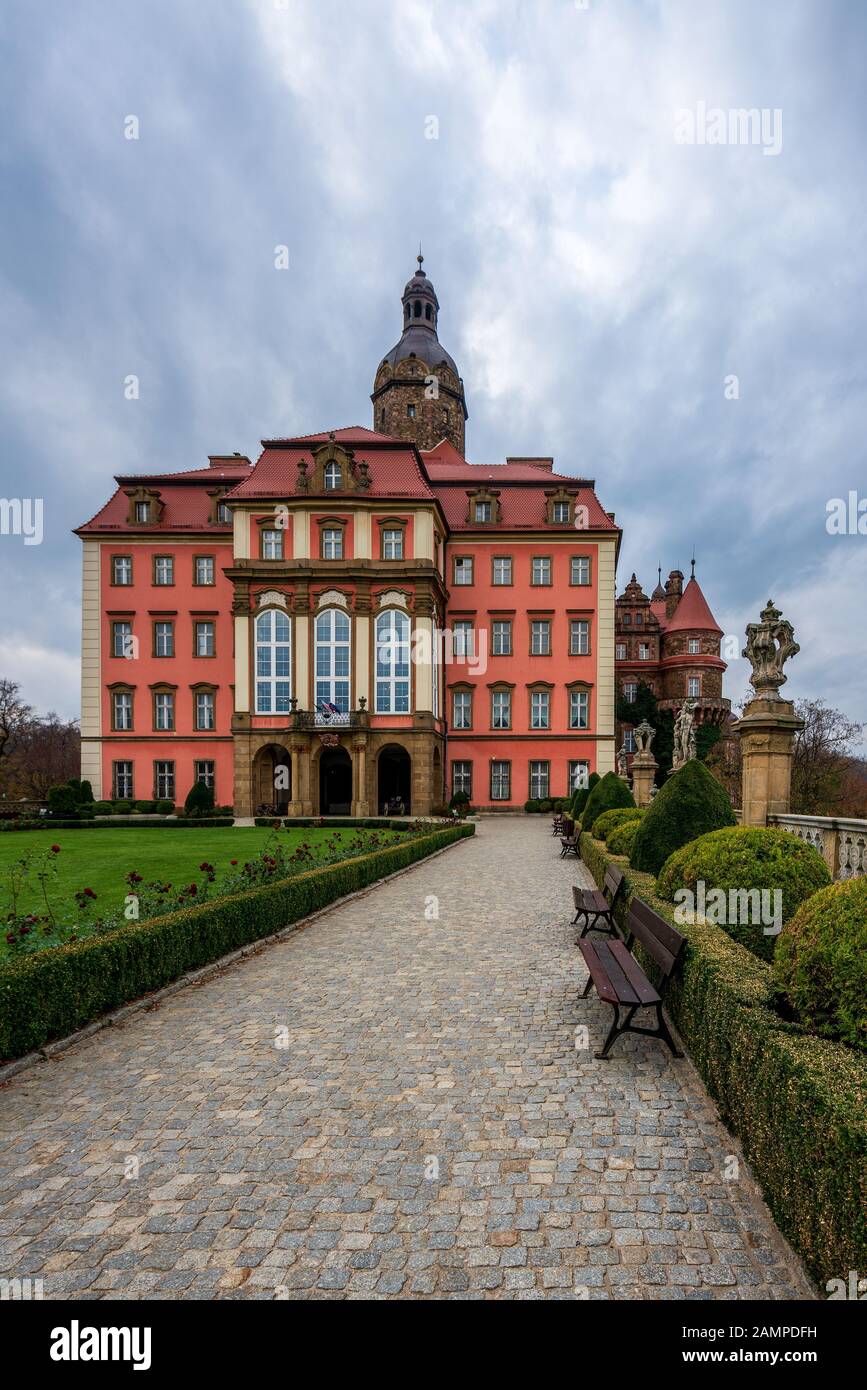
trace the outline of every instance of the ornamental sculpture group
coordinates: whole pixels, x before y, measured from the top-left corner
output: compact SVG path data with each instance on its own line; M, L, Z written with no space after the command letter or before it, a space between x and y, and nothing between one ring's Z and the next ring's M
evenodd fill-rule
M792 625L770 599L756 623L748 624L743 655L751 664L750 682L756 694L732 728L742 744L742 825L766 825L768 815L785 815L789 809L794 735L804 724L795 714L793 703L780 698L779 690L787 680L783 665L799 651ZM632 767L633 794L638 807L647 805L651 799L658 765L650 749L655 732L646 719L633 730L636 746ZM672 773L697 756L696 729L697 700L685 699L675 717ZM618 774L626 776L627 756L625 746L618 753Z

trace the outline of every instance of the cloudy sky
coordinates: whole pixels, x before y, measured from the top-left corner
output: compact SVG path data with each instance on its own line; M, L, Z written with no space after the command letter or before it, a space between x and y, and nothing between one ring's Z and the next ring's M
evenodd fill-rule
M619 587L635 569L645 585L697 555L697 572L722 628L739 637L770 595L793 621L801 646L785 694L823 698L867 722L863 613L867 582L867 535L828 535L825 506L832 497L867 496L867 375L863 53L867 47L867 8L853 0L313 0L71 0L68 4L6 0L0 19L0 153L4 214L0 224L0 496L44 498L43 544L0 534L0 668L38 708L78 716L79 541L69 533L108 499L114 473L201 467L208 452L255 452L260 438L371 421L369 395L377 362L400 334L399 296L420 242L441 303L440 336L463 370L469 406L468 458L483 464L514 454L554 454L558 469L596 478L599 495L625 528ZM698 133L714 140L714 111L765 110L767 136L756 143L684 143L684 110ZM745 661L730 664L726 691L736 701L746 691ZM125 400L124 379L139 377L140 399ZM286 245L289 269L275 270L275 247Z

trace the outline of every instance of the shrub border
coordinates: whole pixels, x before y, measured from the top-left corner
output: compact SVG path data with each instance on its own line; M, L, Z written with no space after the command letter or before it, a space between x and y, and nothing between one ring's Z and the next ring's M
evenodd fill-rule
M848 1270L867 1266L867 1061L851 1049L784 1022L768 1005L771 988L771 967L736 942L716 925L674 923L672 905L655 896L655 876L632 869L627 859L613 855L585 832L580 839L581 858L600 886L609 863L622 869L627 882L614 916L623 930L631 896L636 893L687 937L683 968L669 986L665 1004L724 1122L737 1135L776 1222L822 1288L830 1278L847 1278ZM652 964L642 957L642 963L652 977Z
M169 986L191 972L226 961L229 956L273 936L351 894L363 890L474 833L475 826L463 824L410 838L405 842L237 894L120 928L109 934L43 951L0 965L0 1057L11 1062L35 1052L54 1040L64 1039L115 1010Z

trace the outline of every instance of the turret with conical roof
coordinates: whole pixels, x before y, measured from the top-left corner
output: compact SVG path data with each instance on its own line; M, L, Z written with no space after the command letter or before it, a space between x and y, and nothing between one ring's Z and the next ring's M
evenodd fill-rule
M416 443L420 449L429 450L447 438L464 457L466 408L463 384L454 360L438 341L439 303L432 283L423 269L423 255L419 253L417 270L405 286L402 297L403 330L400 338L379 364L371 397L374 409L374 428L379 432Z

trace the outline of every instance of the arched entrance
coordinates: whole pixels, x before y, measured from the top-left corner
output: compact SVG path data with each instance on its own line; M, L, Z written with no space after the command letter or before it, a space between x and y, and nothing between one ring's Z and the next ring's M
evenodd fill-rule
M255 814L285 814L292 794L291 779L291 755L285 747L278 745L267 745L258 751L254 758L253 769L252 803Z
M324 748L319 760L320 815L347 815L351 814L352 798L352 763L348 751L342 747Z
M378 781L377 808L380 814L409 814L411 809L411 759L407 751L398 744L387 745L380 751L378 759Z

